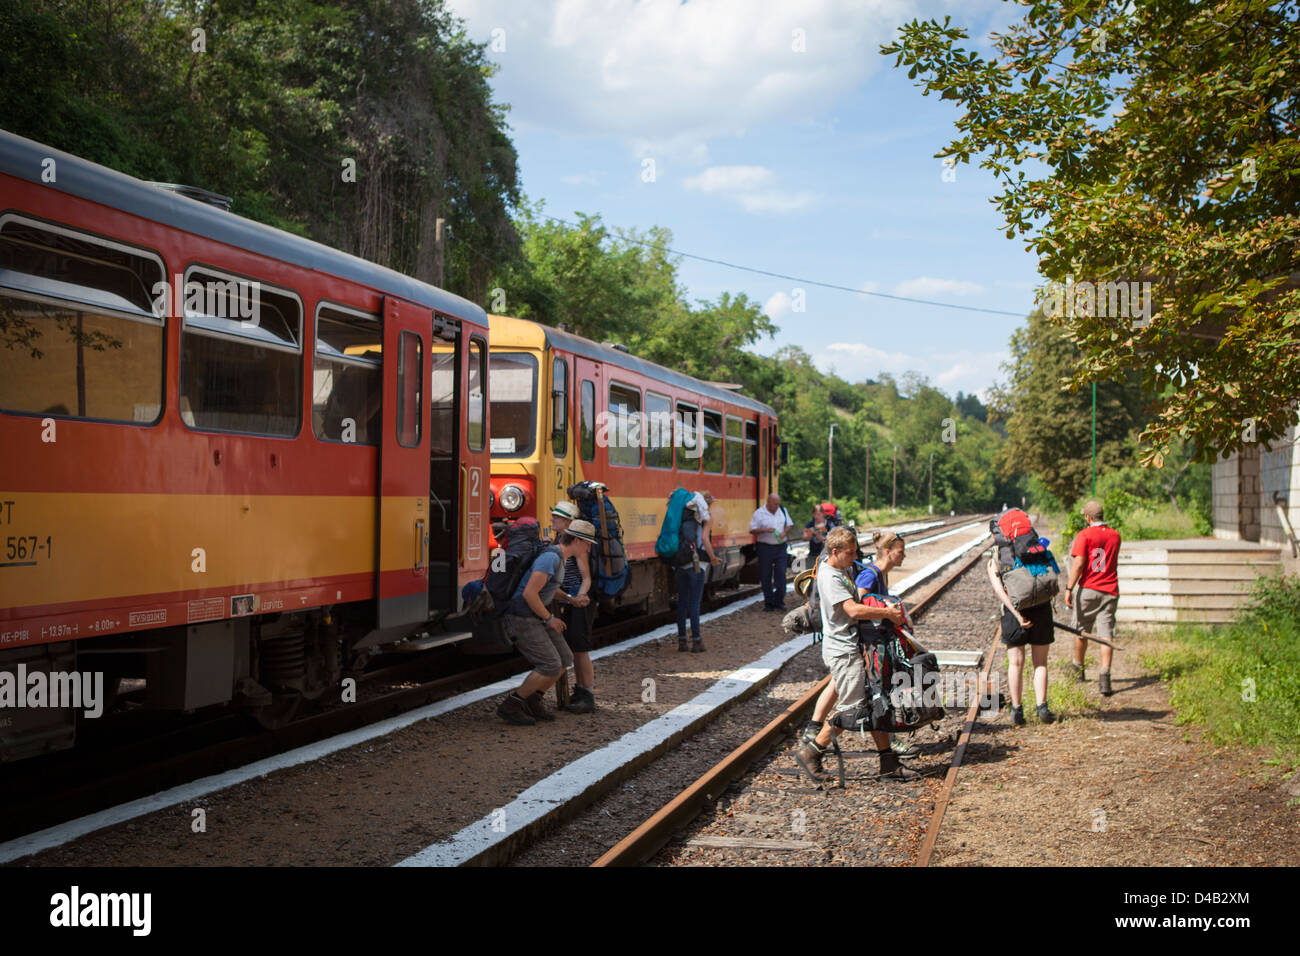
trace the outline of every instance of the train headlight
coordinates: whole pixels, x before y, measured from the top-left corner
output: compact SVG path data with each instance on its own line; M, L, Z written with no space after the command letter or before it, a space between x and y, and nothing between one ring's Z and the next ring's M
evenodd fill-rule
M499 500L502 508L506 511L511 513L519 511L524 505L526 500L525 492L516 485L508 484L502 489Z

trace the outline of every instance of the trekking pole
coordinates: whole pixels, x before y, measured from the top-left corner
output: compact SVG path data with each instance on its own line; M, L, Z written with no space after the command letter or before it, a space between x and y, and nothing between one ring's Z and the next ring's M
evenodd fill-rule
M1125 649L1095 635L1070 626L1063 623L1054 621L1054 627L1064 630L1084 639L1093 641L1118 650Z

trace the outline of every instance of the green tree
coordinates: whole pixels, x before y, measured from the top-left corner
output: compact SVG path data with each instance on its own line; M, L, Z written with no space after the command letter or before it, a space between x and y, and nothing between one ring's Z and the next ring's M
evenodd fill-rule
M1047 279L1153 283L1153 315L1122 314L1118 295L1054 319L1081 345L1080 361L1069 373L1075 385L1139 375L1148 391L1159 396L1156 417L1146 426L1147 462L1158 464L1181 440L1193 442L1201 457L1243 445L1243 421L1253 418L1260 441L1280 436L1295 419L1296 384L1300 379L1300 5L1230 0L1127 3L1102 0L1030 0L1021 20L993 39L992 57L959 46L968 35L948 21L914 21L903 27L898 41L881 47L925 89L962 105L957 137L939 155L966 163L977 157L998 179L1007 237L1024 236Z

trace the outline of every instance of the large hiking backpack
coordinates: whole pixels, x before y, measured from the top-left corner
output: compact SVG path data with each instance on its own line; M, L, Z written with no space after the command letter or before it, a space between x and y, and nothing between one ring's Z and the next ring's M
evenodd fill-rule
M601 596L613 596L621 592L628 580L629 572L623 540L623 534L618 512L601 484L585 480L567 489L567 494L578 506L582 517L592 523L596 531L597 543L591 550L591 560L593 580L592 593Z
M521 518L509 525L505 533L504 551L492 557L487 573L468 608L473 628L473 638L461 646L469 653L482 654L506 653L513 648L513 640L503 620L515 592L541 554L553 545L541 539L539 522L531 518Z
M676 553L670 562L674 568L681 568L698 565L700 547L696 543L700 525L697 515L693 509L686 509L679 526L679 545Z
M656 554L671 562L675 560L680 544L680 528L686 505L694 495L691 491L679 487L669 496L661 529L655 545Z
M867 671L868 699L860 708L839 714L834 722L843 729L894 733L911 731L944 717L939 670L936 656L930 652L921 653L914 642L909 625L900 626L883 620L864 622L875 626L860 627L859 632ZM894 601L868 593L860 599L861 603L876 607L887 607Z
M1010 509L997 518L990 520L990 528L997 551L997 565L1000 578L1011 602L1019 611L1049 602L1059 593L1059 568L1052 553L1041 543L1038 533L1032 526L1028 515L1021 509Z

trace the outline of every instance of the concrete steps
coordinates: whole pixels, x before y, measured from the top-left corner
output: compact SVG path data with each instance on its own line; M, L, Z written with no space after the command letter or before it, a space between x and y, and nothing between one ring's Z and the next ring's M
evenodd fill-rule
M1117 622L1161 624L1185 622L1206 623L1228 623L1235 619L1237 610L1246 602L1252 584L1258 577L1279 573L1283 557L1279 550L1244 542L1199 538L1181 540L1124 542L1118 560L1120 600L1117 615Z

